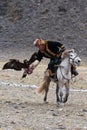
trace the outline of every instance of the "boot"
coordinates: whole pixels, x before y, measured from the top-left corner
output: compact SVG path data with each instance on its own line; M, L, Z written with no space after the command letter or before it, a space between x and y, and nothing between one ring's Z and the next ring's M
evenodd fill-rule
M53 81L58 81L57 75L55 73L53 76L49 76L53 79L55 80Z
M77 70L73 70L72 73L75 77L76 76L79 74Z
M57 74L53 72L51 71L53 70L48 70L49 74L49 76L55 80L56 81L58 81L57 76Z
M76 70L76 66L72 65L71 67L71 71L72 75L77 76L78 75L78 71Z
M57 74L54 74L53 79L56 81L58 81Z

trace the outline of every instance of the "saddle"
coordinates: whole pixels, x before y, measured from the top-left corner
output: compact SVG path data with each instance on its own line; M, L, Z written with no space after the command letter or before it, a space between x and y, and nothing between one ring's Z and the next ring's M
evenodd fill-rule
M48 71L50 78L54 79L54 81L58 81L57 75L56 71L57 73L57 68L59 67L56 67L55 71L48 69Z

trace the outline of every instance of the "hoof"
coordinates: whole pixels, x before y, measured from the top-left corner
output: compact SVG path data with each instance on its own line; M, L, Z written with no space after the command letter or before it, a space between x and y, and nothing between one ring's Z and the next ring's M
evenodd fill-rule
M48 104L49 102L48 101L44 101L44 104Z
M63 107L64 105L64 103L60 102L58 102L57 105L57 107Z

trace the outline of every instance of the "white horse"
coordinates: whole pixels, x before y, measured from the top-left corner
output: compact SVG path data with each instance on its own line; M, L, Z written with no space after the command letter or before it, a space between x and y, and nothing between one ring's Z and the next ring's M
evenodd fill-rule
M57 104L61 103L65 103L68 99L69 93L69 85L70 81L72 78L71 67L72 65L77 66L79 66L81 61L81 59L80 58L74 50L75 49L69 49L71 50L67 50L63 52L62 57L62 62L61 62L59 66L58 64L57 75L58 81L55 82L49 75L48 70L45 71L45 74L44 79L41 86L39 87L38 92L40 93L44 91L45 91L44 102L48 101L47 100L47 96L49 88L50 82L53 81L56 83L56 94Z

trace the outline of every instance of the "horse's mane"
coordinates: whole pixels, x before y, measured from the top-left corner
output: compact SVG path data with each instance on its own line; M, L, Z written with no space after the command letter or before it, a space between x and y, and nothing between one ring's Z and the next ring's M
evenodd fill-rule
M66 49L62 54L61 58L64 59L68 57L70 52L74 52L74 49Z

